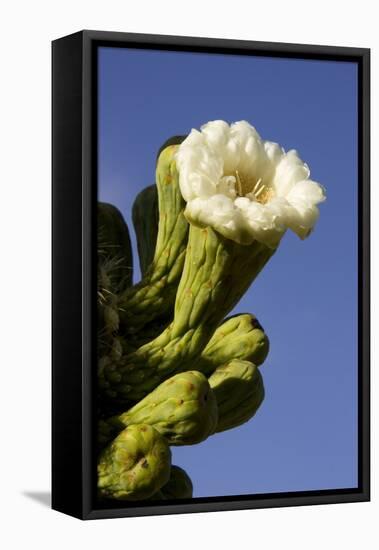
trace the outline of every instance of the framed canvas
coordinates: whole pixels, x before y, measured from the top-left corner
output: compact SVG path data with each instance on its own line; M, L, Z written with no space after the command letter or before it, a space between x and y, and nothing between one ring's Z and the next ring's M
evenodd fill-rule
M366 501L369 497L369 49L85 31L53 41L53 391L52 506L56 510L84 519Z

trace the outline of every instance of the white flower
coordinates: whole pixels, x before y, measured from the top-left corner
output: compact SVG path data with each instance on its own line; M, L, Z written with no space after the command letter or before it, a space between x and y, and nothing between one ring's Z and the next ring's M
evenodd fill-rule
M200 131L193 129L179 147L175 157L179 173L179 183L182 194L187 203L185 213L188 220L195 225L202 227L210 226L226 237L241 244L249 244L256 240L272 248L276 247L287 228L292 229L302 240L310 234L319 215L317 204L326 199L323 188L317 183L309 179L310 173L308 166L299 158L295 150L285 151L276 143L262 140L256 130L245 120L229 125L222 120L209 122L201 127Z

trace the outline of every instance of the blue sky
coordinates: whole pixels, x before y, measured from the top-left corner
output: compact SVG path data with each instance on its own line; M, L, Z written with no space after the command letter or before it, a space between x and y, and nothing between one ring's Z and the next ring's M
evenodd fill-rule
M234 311L255 313L269 335L271 348L267 361L261 368L266 390L265 401L254 418L241 427L213 436L199 445L173 448L173 462L186 469L194 482L194 497L357 487L357 66L352 63L219 55L110 48L99 48L99 200L113 203L122 211L131 229L131 204L139 191L154 181L155 159L158 148L171 135L184 134L210 120L221 119L231 122L244 119L253 124L264 139L278 142L286 149L295 148L311 168L311 178L325 185L328 199L320 206L321 216L314 233L304 242L288 231L277 252ZM136 264L135 281L140 278ZM131 230L136 259L135 238Z

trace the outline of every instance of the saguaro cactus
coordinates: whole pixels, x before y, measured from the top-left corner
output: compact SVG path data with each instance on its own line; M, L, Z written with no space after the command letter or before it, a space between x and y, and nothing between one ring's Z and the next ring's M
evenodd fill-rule
M136 198L132 212L137 241L142 279L132 286L132 260L128 229L120 213L110 205L99 204L98 222L99 261L98 265L99 339L98 384L99 391L98 446L98 498L125 500L167 500L192 498L193 484L187 473L177 466L171 466L170 446L198 444L216 433L233 429L253 418L263 403L265 392L260 366L266 359L269 349L269 338L254 315L245 313L226 318L275 252L288 227L305 239L311 231L318 216L317 203L325 199L321 186L309 180L309 170L294 151L286 153L275 143L262 141L253 127L244 121L229 125L222 121L214 121L184 137L177 136L167 141L158 152L155 185L145 188Z

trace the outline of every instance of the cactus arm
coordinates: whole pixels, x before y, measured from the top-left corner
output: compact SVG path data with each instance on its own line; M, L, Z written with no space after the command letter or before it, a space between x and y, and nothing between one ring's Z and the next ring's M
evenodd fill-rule
M98 269L97 284L97 305L98 317L97 321L98 331L98 353L102 355L109 352L114 342L114 335L119 326L118 294L131 284L133 272L133 262L130 238L127 225L118 209L111 204L99 202L97 208L97 265Z
M159 213L159 224L154 257L141 282L121 294L119 298L120 316L124 333L137 333L141 328L155 320L165 316L172 311L177 288L183 267L188 233L188 225L183 213L185 204L179 188L177 171L174 157L177 145L170 145L161 152L157 162L156 179L158 193Z
M148 498L158 491L169 481L171 462L171 452L165 439L150 425L140 424L125 428L100 455L98 463L98 492L100 498L108 498L120 500L140 500Z
M144 277L148 268L153 261L157 239L159 218L157 185L151 185L142 190L137 196L133 204L132 211L132 218L137 240L137 245L139 257L141 272Z
M216 369L209 379L209 383L216 398L218 409L218 423L215 432L220 432L231 429L244 423L253 417L264 400L264 388L262 375L258 368L250 362L241 360L233 360L226 364Z
M117 292L124 289L132 284L133 270L133 259L131 243L128 227L120 211L114 206L108 203L98 202L97 213L97 236L98 262L102 267L106 269L113 291Z

